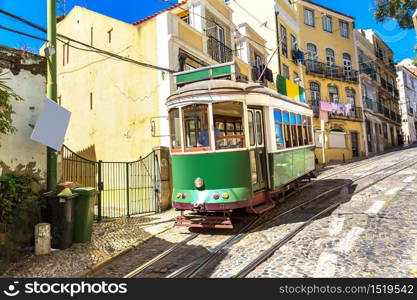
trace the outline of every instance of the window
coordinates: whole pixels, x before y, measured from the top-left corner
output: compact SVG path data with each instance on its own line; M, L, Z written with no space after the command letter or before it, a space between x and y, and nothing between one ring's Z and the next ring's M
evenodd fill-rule
M187 13L186 15L181 17L181 21L182 19L185 23L190 24L190 21L189 16Z
M342 37L349 38L349 25L348 23L344 21L340 21L340 32Z
M307 145L303 142L305 141L303 134L304 133L303 130L302 116L299 114L297 114L296 117L297 130L298 140L298 145L300 146Z
M306 123L306 127L307 135L308 144L313 144L312 129L312 121L310 116L306 116L305 119Z
M336 86L330 85L328 86L329 94L329 99L331 103L339 103L339 97L338 88Z
M306 116L302 116L302 137L303 143L304 145L308 145L310 144L308 136L308 129L309 131L308 123L307 119L310 118Z
M311 60L317 60L318 55L317 46L311 43L307 43L307 58Z
M326 15L324 15L322 19L323 23L323 30L327 32L332 32L332 18Z
M186 151L199 150L208 150L210 146L210 135L208 129L208 106L205 104L193 104L188 106L187 106L182 109L183 115L183 122L185 129L185 143Z
M94 93L90 92L90 110L94 109L93 108L93 94Z
M293 72L293 80L296 81L298 79L300 79L299 74L297 72Z
M311 10L305 8L304 11L304 22L305 24L313 27L315 26L314 17L314 12Z
M254 118L253 111L248 110L248 122L249 136L250 146L254 146L255 144L254 126Z
M108 42L111 43L112 34L112 30L114 29L110 29L107 33L108 33Z
M283 136L283 132L282 125L283 127L282 120L282 115L281 110L274 110L274 117L275 135L276 147L279 148L283 148L284 146Z
M290 40L291 46L290 44L291 50L291 55L293 62L297 63L297 41L296 37L292 34L290 36Z
M294 113L290 113L291 132L291 139L293 147L295 147L299 146L297 136L297 127L296 116Z
M90 30L90 46L93 46L93 27L91 27Z
M290 80L290 76L289 67L287 65L283 64L283 75L286 79Z
M334 50L330 48L326 48L326 61L328 66L335 66L335 54Z
M241 102L233 102L230 101L226 102L213 103L213 118L215 126L214 132L215 140L215 145L216 149L223 149L240 148L244 147L244 142L245 138L243 130L243 106Z
M345 89L347 90L346 91L347 103L350 104L353 108L355 105L355 90L349 87Z
M327 71L327 75L333 77L337 75L337 70L335 61L336 61L335 57L335 53L333 49L330 48L326 48L326 55Z
M290 116L288 112L284 111L282 114L283 122L284 133L285 147L287 148L291 148L292 146L291 134L290 129Z
M350 54L346 53L343 53L343 61L344 71L344 75L350 79L352 78L352 62Z
M319 83L315 82L310 82L310 87L311 99L311 103L317 105L319 105L319 101L321 101L321 98L320 87Z
M385 124L384 123L382 127L383 131L383 135L385 139L388 139L388 127L386 123Z
M63 67L64 65L69 63L69 42L64 44L63 45Z
M169 111L169 124L170 130L171 144L171 148L173 152L177 151L177 152L181 150L181 136L180 115L179 110L180 109L176 108Z
M287 31L285 26L281 25L281 45L282 55L285 55L283 56L288 57L287 37Z

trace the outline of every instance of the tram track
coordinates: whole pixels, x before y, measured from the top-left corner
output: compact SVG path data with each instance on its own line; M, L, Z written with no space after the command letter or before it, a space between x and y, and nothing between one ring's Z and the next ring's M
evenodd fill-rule
M335 209L343 203L343 199L326 208L313 216L293 230L284 237L276 242L253 260L238 272L233 278L244 278L259 266L263 263L270 257L279 249L286 244L291 240L300 232L309 225L316 220L321 216ZM352 195L357 194L371 187L379 182L388 178L396 174L417 164L415 160L411 163L390 174L384 176L376 181L374 181L351 194Z
M350 182L334 187L330 189L281 213L266 222L254 227L261 218L255 220L253 224L249 227L247 231L239 233L238 235L232 236L223 242L208 253L172 273L167 276L167 278L191 278L196 277L221 253L247 236L252 232L261 230L277 222L278 219L294 211L325 197L333 192L340 190L353 184L353 183L391 168L397 164L395 163L386 167L356 178ZM318 213L301 225L288 234L285 238L274 244L278 249L294 237L297 233L301 231L312 222L322 215L334 209L342 203L337 202ZM372 182L361 189L349 195L356 194L384 179L397 173L417 163L417 161L413 161L413 163L391 174L387 175ZM270 257L269 253L265 253L266 258ZM405 161L413 160L415 158L411 157ZM276 251L270 249L271 255ZM349 168L350 170L354 168Z
M163 268L168 264L173 262L172 258L176 258L178 254L189 250L188 247L196 247L189 244L199 244L199 247L205 247L208 252L196 257L194 256L199 252L194 252L190 255L183 256L186 260L191 262L183 264L183 266L166 276L168 278L177 278L175 277L188 278L199 277L210 263L215 259L219 257L228 249L255 231L261 230L276 223L278 219L300 208L304 208L310 204L342 188L371 175L385 170L397 164L403 157L388 166L371 173L367 173L347 183L333 187L306 201L304 201L272 217L268 213L250 220L239 229L238 228L236 233L212 247L208 245L209 251L206 246L202 246L204 243L204 238L202 244L199 237L204 237L208 232L201 232L193 233L186 238L170 246L155 257L148 260L133 269L130 267L122 277L127 278L137 277L162 276L157 274L152 275L152 267L157 266ZM349 167L322 177L315 181L303 185L295 192L298 192L322 180L350 170L377 162L392 156L391 152L389 155L380 156L372 161ZM211 237L207 245L213 242Z

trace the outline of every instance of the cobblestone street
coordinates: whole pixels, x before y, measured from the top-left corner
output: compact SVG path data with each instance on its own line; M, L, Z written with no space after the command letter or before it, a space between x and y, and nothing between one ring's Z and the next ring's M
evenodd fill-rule
M247 275L248 277L417 277L417 252L416 244L417 222L416 215L417 167L415 163L417 148L412 148L349 164L329 167L308 187L279 202L276 208L268 213L265 223L274 221L266 227L252 230L239 239L227 246L222 248L218 255L200 270L198 277L232 277L267 248L307 221L311 216L344 197L344 203L334 210L311 223L279 249L272 256ZM121 277L154 258L168 248L182 241L194 233L198 234L197 238L187 243L166 257L143 269L136 277L164 277L179 268L214 251L219 245L229 239L233 239L244 223L237 223L236 230L231 231L215 229L211 230L201 230L182 228L174 228L159 235L143 245L116 259L113 263L94 273L92 277ZM347 187L328 197L289 214L284 213L311 199L345 182Z

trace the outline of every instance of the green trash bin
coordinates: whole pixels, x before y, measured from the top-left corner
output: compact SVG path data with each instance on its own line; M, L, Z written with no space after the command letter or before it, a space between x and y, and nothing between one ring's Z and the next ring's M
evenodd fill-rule
M42 194L47 200L48 205L49 217L51 224L51 233L52 237L51 244L52 248L60 249L64 249L69 248L72 244L73 239L74 219L74 201L78 195L74 193L70 195L60 195L56 192L53 191Z
M88 187L83 187L71 190L75 193L79 195L75 200L75 213L74 228L73 243L83 243L87 242L91 240L93 219L94 217L94 199L98 192L96 189Z

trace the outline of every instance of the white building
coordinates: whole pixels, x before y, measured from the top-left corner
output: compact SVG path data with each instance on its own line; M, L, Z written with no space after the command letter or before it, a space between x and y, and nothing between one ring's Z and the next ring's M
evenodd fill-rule
M402 125L402 129L404 136L404 140L405 144L413 143L417 141L417 135L416 131L417 125L417 116L416 112L417 108L417 68L413 68L402 65L397 65L397 80L400 96L400 102Z
M13 91L23 99L23 101L16 101L12 100L12 106L15 113L11 116L13 125L18 131L14 134L10 134L6 135L0 134L0 175L11 172L39 176L44 178L46 174L46 147L30 139L33 128L40 113L46 98L46 63L43 57L24 51L11 48L4 46L0 46L0 67L6 75L4 77L9 79L5 82Z

